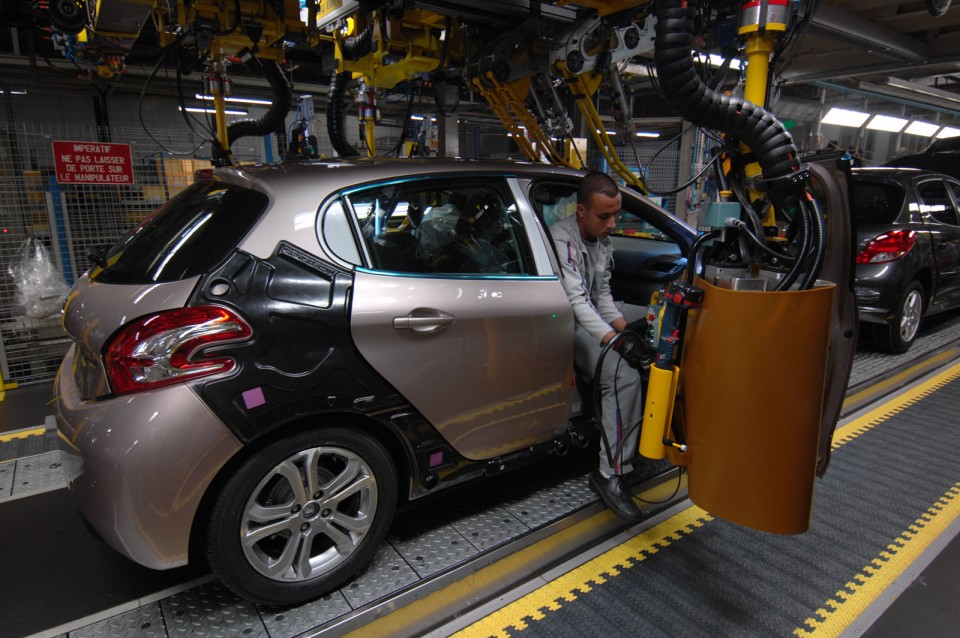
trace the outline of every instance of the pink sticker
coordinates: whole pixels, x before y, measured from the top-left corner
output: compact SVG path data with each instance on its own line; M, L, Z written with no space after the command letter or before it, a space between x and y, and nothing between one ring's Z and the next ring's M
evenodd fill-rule
M432 453L429 460L429 467L434 467L440 465L443 461L443 452L441 451Z
M246 391L241 394L246 408L251 409L258 407L266 403L262 388L258 387Z

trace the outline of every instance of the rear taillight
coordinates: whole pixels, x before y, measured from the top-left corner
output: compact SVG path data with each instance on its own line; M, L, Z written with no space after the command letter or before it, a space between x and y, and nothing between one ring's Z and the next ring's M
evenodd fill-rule
M247 339L253 332L244 320L225 308L209 306L183 308L147 316L124 327L109 343L105 355L107 369L113 391L118 394L149 389L232 370L236 364L234 359L224 356L203 356L201 350L210 346Z
M896 230L879 235L870 241L856 256L856 264L873 264L889 262L897 259L908 253L916 243L916 231L910 230Z

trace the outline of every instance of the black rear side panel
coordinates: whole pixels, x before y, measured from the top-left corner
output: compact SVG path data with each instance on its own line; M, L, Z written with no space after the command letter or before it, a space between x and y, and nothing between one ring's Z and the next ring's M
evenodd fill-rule
M225 378L205 379L192 386L210 408L245 444L296 419L315 415L319 425L325 413L351 413L368 415L400 437L412 474L414 494L421 490L419 478L428 468L430 454L439 450L452 462L449 479L454 479L458 468L468 465L418 412L367 363L354 347L350 331L350 296L353 274L320 260L296 246L282 242L269 259L261 260L238 250L201 282L189 305L219 305L233 308L252 326L254 336L250 341L225 347L225 351L237 360L237 372Z

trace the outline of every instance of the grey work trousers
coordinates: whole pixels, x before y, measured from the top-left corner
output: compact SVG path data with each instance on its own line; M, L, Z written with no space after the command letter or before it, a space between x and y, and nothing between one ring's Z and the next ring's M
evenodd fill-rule
M639 425L643 409L643 391L640 372L627 364L617 352L611 350L605 358L599 383L602 426L610 449L610 456L615 455L618 447L622 445L620 452L611 464L606 447L601 440L599 468L601 474L606 477L623 474L631 469L631 462L638 450ZM584 380L594 384L593 375L603 347L586 331L576 325L575 330L575 364L578 375Z

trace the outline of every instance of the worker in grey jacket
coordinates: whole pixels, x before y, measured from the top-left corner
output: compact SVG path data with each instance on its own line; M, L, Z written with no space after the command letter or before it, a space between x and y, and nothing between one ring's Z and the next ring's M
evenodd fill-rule
M630 462L636 454L639 431L638 424L642 416L642 389L639 371L640 359L637 340L624 337L617 340L612 351L606 356L599 381L592 378L603 346L628 327L628 323L614 303L610 283L613 266L613 248L608 237L615 227L615 217L621 208L622 197L615 182L604 173L591 172L579 184L576 214L552 225L550 229L561 262L562 282L575 314L575 364L578 375L588 382L600 384L601 419L610 454L620 451L611 461L605 445L601 444L599 466L590 476L590 485L616 514L628 520L639 521L643 515L621 477L630 470Z

